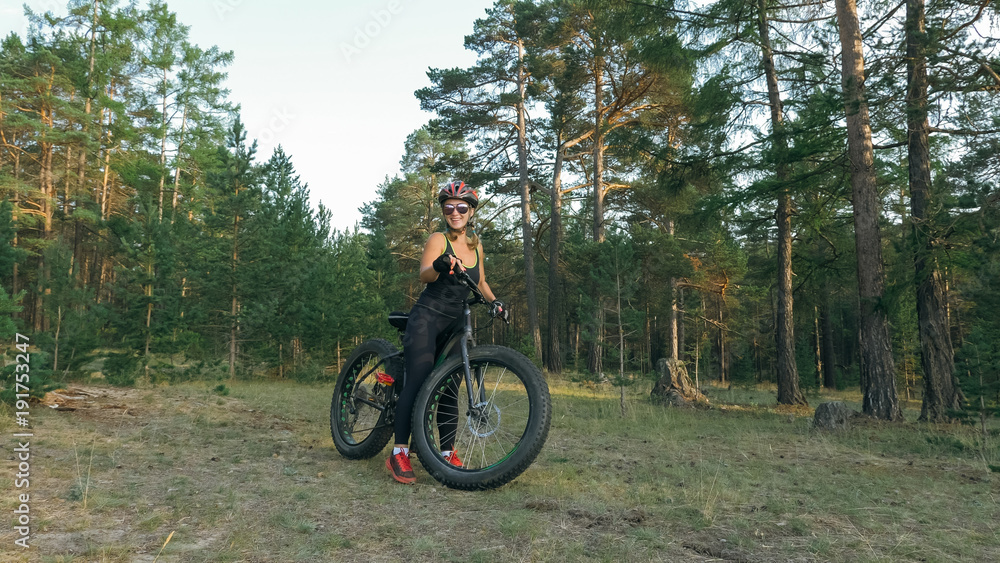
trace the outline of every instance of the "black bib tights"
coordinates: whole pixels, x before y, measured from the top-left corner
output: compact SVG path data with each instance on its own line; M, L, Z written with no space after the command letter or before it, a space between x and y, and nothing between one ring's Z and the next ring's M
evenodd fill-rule
M462 327L461 310L454 316L443 314L424 305L421 299L410 312L403 341L405 356L405 373L403 385L397 404L394 426L396 444L407 444L412 430L411 423L413 406L417 393L434 367L437 348L445 343L446 339L454 330ZM454 436L457 430L457 398L455 393L448 393L440 398L438 413L438 430L441 441L440 448L442 452L453 449Z
M411 424L413 406L417 393L433 369L438 349L444 345L454 330L463 330L463 301L469 297L469 289L447 273L441 273L437 279L427 285L409 315L403 342L405 361L405 372L403 386L397 404L394 426L396 444L407 444L412 431ZM445 394L439 401L438 422L441 451L452 450L457 429L458 411L458 398L457 392ZM480 255L476 248L476 264L465 271L477 285L480 278ZM455 254L448 240L445 253ZM458 353L457 347L452 351Z

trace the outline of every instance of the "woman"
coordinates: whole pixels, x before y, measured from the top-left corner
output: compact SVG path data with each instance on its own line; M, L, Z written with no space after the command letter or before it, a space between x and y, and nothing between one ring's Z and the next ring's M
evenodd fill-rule
M413 403L420 388L433 368L440 337L446 336L463 322L463 301L468 298L469 289L453 276L456 271L465 271L487 299L492 302L491 314L504 316L508 314L503 303L496 299L485 278L483 248L472 226L471 221L479 201L476 193L462 182L453 182L441 190L438 197L447 228L445 233L433 233L426 242L420 264L420 281L427 284L409 315L403 342L406 367L403 386L397 404L395 418L395 442L392 454L385 462L395 480L408 485L416 481L410 464L408 443L410 438ZM454 413L453 418L440 421L441 451L450 464L461 467L462 463L453 449L454 434L457 429L457 403L450 405L442 405L442 411Z

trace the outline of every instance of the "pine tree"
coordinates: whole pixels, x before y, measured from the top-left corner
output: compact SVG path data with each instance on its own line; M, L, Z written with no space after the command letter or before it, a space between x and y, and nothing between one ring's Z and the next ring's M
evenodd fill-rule
M455 132L475 143L474 166L483 170L485 176L516 179L520 208L520 226L527 307L526 314L536 357L543 358L542 342L539 323L534 261L535 249L531 213L531 195L535 182L529 164L530 156L529 139L533 127L528 116L529 90L535 87L535 81L526 62L526 52L538 26L537 12L532 3L508 0L499 0L487 13L487 17L476 21L473 34L466 37L465 46L479 55L478 63L470 69L432 69L428 74L434 86L416 91L423 109L436 111L441 117L437 125ZM516 161L511 161L507 155L508 150L516 153ZM500 183L496 192L505 191Z
M843 54L842 77L848 133L848 156L851 166L852 199L854 211L860 306L860 339L863 399L863 412L878 419L894 421L902 418L896 389L894 360L891 351L888 321L883 302L885 278L881 247L882 243L878 222L879 216L870 120L864 85L865 80L861 32L855 0L836 0L837 16Z
M243 307L252 305L244 301L254 280L247 275L255 257L248 254L256 249L252 244L255 233L252 218L260 206L261 196L258 167L254 161L257 143L248 143L245 129L240 119L236 119L229 130L225 146L218 149L218 168L208 174L208 186L213 207L205 220L209 234L210 247L200 273L203 278L204 298L213 308L209 315L210 322L224 328L228 351L228 372L230 377L235 377L240 351Z

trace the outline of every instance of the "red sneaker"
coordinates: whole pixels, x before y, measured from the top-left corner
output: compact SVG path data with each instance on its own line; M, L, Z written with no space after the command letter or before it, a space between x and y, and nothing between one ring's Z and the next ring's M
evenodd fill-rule
M453 449L448 455L444 456L445 460L452 465L459 468L463 468L464 466L462 462Z
M386 464L394 479L401 483L407 484L411 484L415 482L415 476L411 466L409 457L407 453L401 452L397 454L392 455L387 459Z

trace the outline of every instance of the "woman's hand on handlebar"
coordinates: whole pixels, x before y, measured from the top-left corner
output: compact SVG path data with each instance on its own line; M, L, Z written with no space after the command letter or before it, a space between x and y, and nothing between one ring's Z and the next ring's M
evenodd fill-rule
M495 299L490 305L490 313L492 317L501 319L508 324L510 323L510 312L508 307L498 299Z

